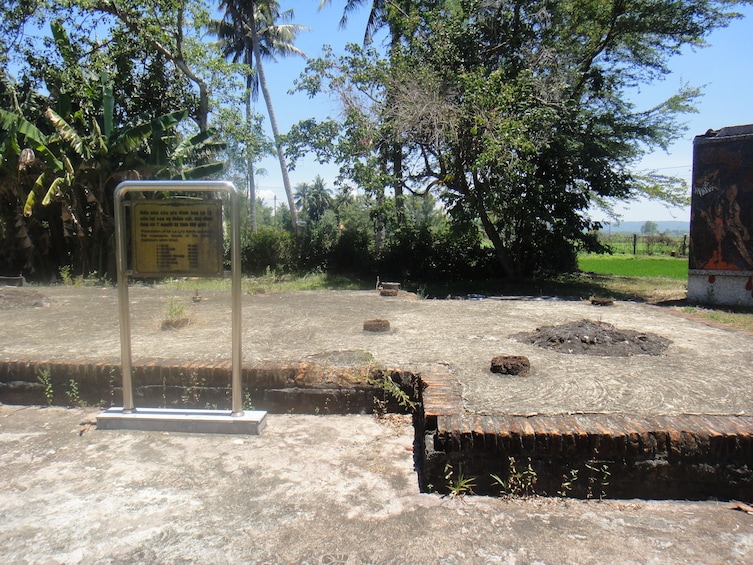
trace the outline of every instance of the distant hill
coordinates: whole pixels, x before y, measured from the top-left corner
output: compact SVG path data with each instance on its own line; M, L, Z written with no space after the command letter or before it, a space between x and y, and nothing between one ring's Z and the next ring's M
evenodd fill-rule
M611 233L620 233L624 232L641 234L641 228L645 223L645 221L627 221L618 223L620 225L612 224L611 227L603 224L602 231L607 232L611 229ZM658 226L658 232L661 233L667 231L671 233L678 233L682 234L689 233L689 222L685 221L659 221L655 222Z

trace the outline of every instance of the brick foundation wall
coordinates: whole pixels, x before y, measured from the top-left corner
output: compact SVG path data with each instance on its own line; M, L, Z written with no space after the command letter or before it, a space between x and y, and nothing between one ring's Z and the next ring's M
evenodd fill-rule
M753 417L730 415L692 415L648 416L624 414L571 414L516 416L465 414L460 389L448 370L420 375L425 387L423 394L423 420L422 487L449 493L460 475L473 479L475 493L499 495L504 490L494 475L507 482L511 472L519 474L530 469L527 481L536 476L531 491L539 494L583 497L644 498L739 498L748 499L753 491Z
M410 375L405 375L403 371L362 367L326 367L313 363L269 364L242 368L242 390L254 408L275 413L315 413L319 414L372 413L379 402L379 409L395 412L405 411L376 384L381 379L391 379L412 395ZM119 362L80 363L28 360L0 360L0 401L11 404L69 405L70 382L74 380L79 398L85 404L95 406L122 405L121 370ZM230 409L232 363L208 365L167 360L141 360L131 366L135 407L181 407ZM48 374L53 392L51 402L45 395L45 387L40 381L40 374Z

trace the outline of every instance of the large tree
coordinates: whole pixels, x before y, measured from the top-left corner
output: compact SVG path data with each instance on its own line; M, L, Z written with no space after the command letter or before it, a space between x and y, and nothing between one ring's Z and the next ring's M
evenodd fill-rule
M363 93L369 80L381 98L371 100L370 111L400 134L415 186L437 189L453 217L464 222L478 220L496 252L502 273L513 278L551 269L564 270L574 267L576 249L599 247L591 231L599 225L588 217L591 206L610 199L626 200L645 193L672 202L684 201L686 188L676 179L637 176L632 168L644 153L666 147L684 131L680 116L691 109L699 90L688 87L650 109L638 108L628 100L631 90L668 73L667 61L687 46L703 46L705 35L736 17L729 9L740 2L721 0L538 0L531 2L500 0L451 0L424 3L419 24L401 48L390 51L389 72L368 74L343 58L309 66L320 80L302 83L312 91L334 88L342 93L355 87Z

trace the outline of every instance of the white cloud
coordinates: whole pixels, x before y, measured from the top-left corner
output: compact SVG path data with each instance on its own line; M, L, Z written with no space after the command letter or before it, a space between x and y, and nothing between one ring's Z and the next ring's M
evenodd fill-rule
M256 194L257 198L262 200L266 206L272 205L274 199L275 191L268 189L257 189Z

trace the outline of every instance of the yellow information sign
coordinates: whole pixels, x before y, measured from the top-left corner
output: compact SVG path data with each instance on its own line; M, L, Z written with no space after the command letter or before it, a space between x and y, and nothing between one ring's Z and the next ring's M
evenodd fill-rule
M181 276L214 277L223 275L222 201L218 200L139 200L133 202L131 210L132 215L133 259L132 269L135 276L154 277Z

